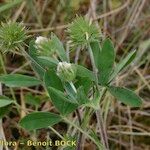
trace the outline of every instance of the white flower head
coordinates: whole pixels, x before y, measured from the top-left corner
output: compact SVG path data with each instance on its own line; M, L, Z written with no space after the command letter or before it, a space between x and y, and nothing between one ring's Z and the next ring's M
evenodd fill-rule
M39 48L44 42L48 42L48 38L42 36L37 36L39 37L36 37L35 43Z
M62 69L69 69L71 66L71 64L66 62L59 62L57 68L57 72L58 72Z
M62 80L70 82L68 81L70 81L74 80L76 76L76 69L71 63L63 62L59 62L57 68L57 74Z

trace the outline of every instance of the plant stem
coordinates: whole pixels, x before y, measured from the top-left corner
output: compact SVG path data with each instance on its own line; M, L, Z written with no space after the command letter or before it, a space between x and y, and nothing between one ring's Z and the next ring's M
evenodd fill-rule
M80 131L79 136L76 150L81 150L82 134ZM77 117L78 119L80 127L82 123L81 114L80 116L80 112L77 108L76 110ZM70 84L75 93L77 93L77 91L73 83L71 81Z
M98 80L98 74L97 76L98 71L97 67L96 67L93 54L90 44L88 44L88 49L90 56L92 66L94 74L96 78L96 86L98 91L99 91Z
M106 150L109 150L108 139L106 130L104 125L103 120L101 109L100 105L99 107L99 110L96 110L96 113L98 125L100 130L100 134L102 142ZM88 42L88 49L90 56L91 61L94 74L96 78L96 86L98 91L101 95L101 99L103 96L103 94L106 92L100 93L99 89L98 80L98 74L97 76L98 71L96 66L95 63L93 53L90 45Z
M1 139L5 141L6 141L6 138L4 132L3 125L2 118L0 118L0 139ZM0 95L2 95L2 86L0 82ZM4 149L3 148L4 145L0 145L0 149ZM8 150L8 146L6 145L5 145L5 149Z
M58 132L52 127L49 126L49 127L57 136L63 140L65 140L65 138Z
M65 117L62 116L63 120L77 129L86 136L98 146L99 150L103 150L103 145L102 145L98 142L91 136L86 132L82 130L82 129L72 122Z

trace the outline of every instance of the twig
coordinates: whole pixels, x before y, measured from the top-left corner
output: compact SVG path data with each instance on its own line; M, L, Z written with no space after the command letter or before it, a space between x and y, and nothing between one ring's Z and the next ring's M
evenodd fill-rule
M63 120L77 129L82 133L85 135L98 146L99 149L102 150L103 145L102 147L101 143L98 142L91 136L86 132L84 131L79 127L75 124L71 122L71 121L66 118L65 119L62 115Z
M79 57L81 48L79 46L76 51L75 58L75 64L78 64Z
M127 23L127 25L123 33L124 34L120 34L122 35L120 36L117 49L118 49L118 47L122 44L126 37L128 33L130 28L129 29L130 24L134 24L132 23L136 22L136 20L141 12L143 7L144 7L144 5L146 1L147 0L141 0L143 1L138 1L136 2L135 0L135 9L134 9L132 14L129 19L126 23Z
M120 131L120 135L121 134L128 135L141 136L150 136L150 133L148 132L130 132L124 131ZM111 134L118 134L119 132L119 131L113 131L115 130L112 131L108 130L108 133Z
M20 7L16 12L13 17L12 17L14 22L18 19L19 15L23 12L22 11L26 4L26 1L22 2L22 3Z
M6 141L6 140L3 128L2 119L0 117L0 139L1 139L5 141ZM2 95L2 86L0 82L0 95ZM0 150L3 150L3 146L4 145L0 144ZM7 145L5 145L5 149L8 150L9 150Z
M128 105L127 109L128 109L129 123L130 128L130 132L132 132L132 120L130 108ZM134 150L133 137L133 135L131 135L130 138L130 149L133 150Z
M111 11L103 14L95 18L97 19L95 20L100 19L101 19L105 17L109 16L113 14L115 14L124 9L129 5L130 1L131 0L127 0L127 2L123 5L122 6Z
M68 27L70 25L61 25L59 26L46 28L37 29L29 30L28 33L44 32L49 31L50 31L63 29Z

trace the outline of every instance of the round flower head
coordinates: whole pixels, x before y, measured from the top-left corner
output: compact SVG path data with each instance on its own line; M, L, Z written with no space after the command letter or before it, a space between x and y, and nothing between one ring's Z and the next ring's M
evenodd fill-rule
M74 44L79 45L84 45L88 43L89 42L91 42L99 39L100 35L99 36L99 32L96 26L95 25L90 23L91 22L87 20L82 17L77 17L71 24L68 31L70 35L71 40Z
M44 37L40 36L36 38L35 43L37 50L38 48L37 54L41 56L51 56L56 50L53 39L51 37L51 39Z
M36 36L36 39L35 43L37 47L41 47L45 42L48 42L48 38L42 36L38 36L37 38Z
M24 40L27 38L25 28L22 24L14 22L10 22L6 23L2 23L0 29L0 45L3 52L13 51L13 50L17 49L24 44Z
M75 65L74 67L71 63L63 62L59 62L57 68L57 75L64 81L65 81L69 82L74 80L76 76L76 70Z

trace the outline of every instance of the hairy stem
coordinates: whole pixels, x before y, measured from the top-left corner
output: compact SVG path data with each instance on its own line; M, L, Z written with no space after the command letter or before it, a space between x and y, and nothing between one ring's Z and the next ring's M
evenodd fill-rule
M58 131L53 128L54 127L49 126L49 130L50 128L60 139L65 140L65 139Z
M77 146L76 150L81 150L82 134L80 131L78 139ZM77 108L76 110L77 117L78 119L80 127L82 123L82 121L80 112ZM70 84L75 93L77 93L77 91L75 87L71 81Z
M96 113L98 124L100 130L100 134L102 142L106 150L109 150L108 139L106 130L104 125L103 120L101 109L101 107L99 107L99 110L96 110ZM89 52L92 65L94 74L96 78L96 86L98 91L101 92L99 91L98 80L98 74L97 76L98 71L96 66L95 63L93 54L90 44L88 44L88 50ZM101 98L104 96L102 95L106 92L102 93L99 94L101 94Z
M3 123L1 117L0 120L0 139L4 140L5 142L6 140L3 128ZM2 95L2 86L0 82L0 95ZM1 148L2 150L4 145L0 145L0 150ZM9 150L7 145L5 145L5 148L7 150Z
M99 150L103 150L103 146L100 144L101 143L97 141L91 136L86 132L79 127L75 124L66 118L62 116L63 120L77 129L87 137L92 141L98 146Z

